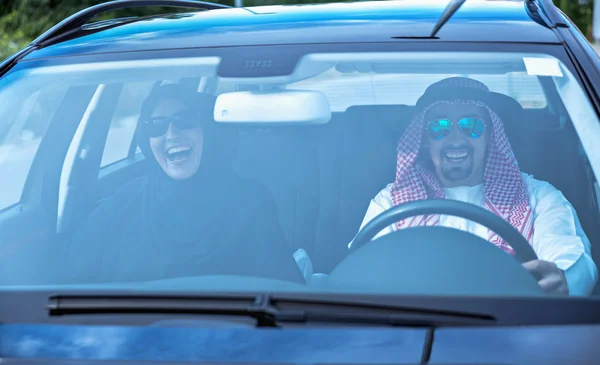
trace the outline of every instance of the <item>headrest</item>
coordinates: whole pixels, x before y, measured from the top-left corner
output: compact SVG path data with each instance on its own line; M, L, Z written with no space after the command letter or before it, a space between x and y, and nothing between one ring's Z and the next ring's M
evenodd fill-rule
M390 137L395 140L403 133L412 119L416 109L412 106L399 104L393 105L358 105L349 107L344 114L345 119L358 120L362 121L366 125L370 125L374 128L382 128L389 133Z

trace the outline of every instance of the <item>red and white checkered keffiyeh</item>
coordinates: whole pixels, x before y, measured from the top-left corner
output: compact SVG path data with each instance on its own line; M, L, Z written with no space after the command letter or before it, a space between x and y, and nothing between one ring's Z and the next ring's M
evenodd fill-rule
M434 102L416 115L406 131L398 141L398 150L396 179L391 190L392 201L395 206L416 200L433 199L444 199L444 191L435 173L419 164L417 159L419 154L424 133L424 116L428 109L440 103L457 104L475 104L486 108L489 112L492 123L492 135L490 141L488 157L484 173L484 191L487 209L509 222L530 242L533 235L533 214L529 203L527 191L515 157L507 137L500 117L487 105L482 102L474 100L450 100ZM430 226L437 225L440 219L439 215L414 217L397 222L398 229L425 225ZM493 232L489 231L488 240L511 255L515 253L513 248ZM476 83L476 87L484 85L472 80Z

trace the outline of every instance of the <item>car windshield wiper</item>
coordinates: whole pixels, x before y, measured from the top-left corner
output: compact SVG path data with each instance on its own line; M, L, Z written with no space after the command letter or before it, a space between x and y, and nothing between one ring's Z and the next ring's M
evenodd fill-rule
M292 323L331 323L394 326L429 327L452 326L487 326L496 324L496 318L488 314L457 311L437 310L406 306L396 306L356 303L349 301L322 300L310 298L295 299L274 297L266 294L256 295L184 295L180 296L150 295L60 295L50 297L46 307L51 316L58 316L80 314L185 314L251 317L255 319L257 327L276 327Z

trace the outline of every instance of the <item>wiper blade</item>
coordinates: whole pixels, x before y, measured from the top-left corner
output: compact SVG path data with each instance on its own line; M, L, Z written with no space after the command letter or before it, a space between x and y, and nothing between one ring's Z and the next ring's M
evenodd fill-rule
M349 302L311 299L276 298L266 294L259 295L183 296L99 295L51 296L46 307L51 316L82 314L182 314L239 316L255 318L257 327L279 327L284 324L299 323L331 323L394 326L425 327L456 326L487 326L496 324L496 318L488 314L456 311L436 310L402 306L385 306Z
M270 306L268 295L253 296L154 296L132 295L90 295L70 296L53 296L49 298L46 308L51 316L73 315L80 314L191 314L202 315L200 314L231 316L243 316L255 318L257 327L277 327L277 322L275 318L276 310Z
M378 314L359 314L361 313L352 314L315 313L307 313L301 320L294 318L285 319L275 316L279 322L292 322L301 323L316 322L329 323L373 325L412 327L433 327L456 326L475 326L492 325L496 322L494 318L483 318L465 317L461 315L451 314L410 313L384 315Z
M494 316L486 313L477 313L462 311L430 309L416 306L396 305L382 305L374 303L364 303L348 300L330 300L295 298L280 298L272 301L283 313L290 310L294 313L304 312L301 319L297 314L288 318L275 317L281 322L314 322L367 324L371 325L428 327L451 326L487 326L496 324L497 320Z

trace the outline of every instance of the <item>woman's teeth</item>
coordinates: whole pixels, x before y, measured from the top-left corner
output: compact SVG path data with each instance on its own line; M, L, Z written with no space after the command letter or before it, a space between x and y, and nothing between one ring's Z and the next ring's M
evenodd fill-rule
M191 147L189 146L175 146L177 147L172 147L168 149L167 148L166 154L168 159L172 162L181 162L187 160L191 154Z
M177 147L172 147L167 150L167 154L174 154L176 153L190 150L190 147L188 146L179 146Z

